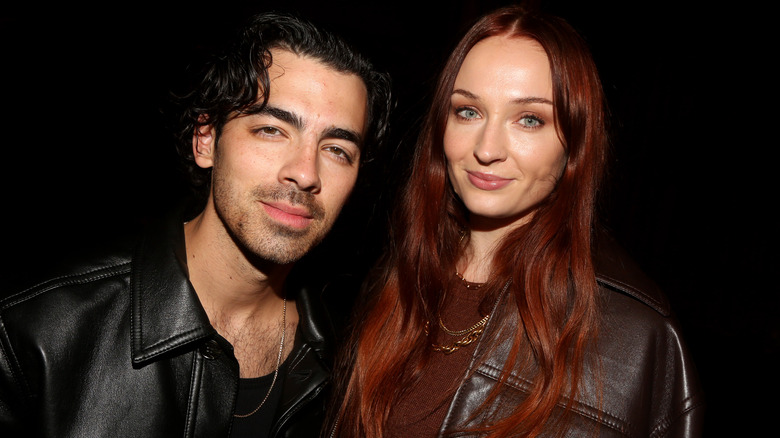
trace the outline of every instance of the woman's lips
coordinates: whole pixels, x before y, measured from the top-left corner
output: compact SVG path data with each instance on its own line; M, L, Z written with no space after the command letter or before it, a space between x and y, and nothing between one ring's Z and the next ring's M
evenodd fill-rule
M512 179L503 178L495 175L471 171L467 171L468 178L472 185L482 190L497 190L502 188L509 184L512 180Z
M308 209L278 202L261 202L265 210L271 218L279 222L292 228L301 229L306 228L314 218Z

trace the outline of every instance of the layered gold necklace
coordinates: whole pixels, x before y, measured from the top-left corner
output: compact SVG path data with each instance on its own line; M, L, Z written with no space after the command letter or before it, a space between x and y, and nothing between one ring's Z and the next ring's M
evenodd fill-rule
M440 314L438 319L439 327L448 335L455 337L463 336L450 345L443 345L431 343L433 350L437 352L441 352L445 354L450 354L461 348L471 344L478 339L482 333L490 315L488 314L473 325L463 330L450 330L444 323ZM456 269L455 275L467 289L472 290L480 289L483 285L482 283L475 283L467 281ZM430 326L430 321L427 321L424 328L426 336L429 336Z
M449 330L444 324L440 316L439 319L439 325L445 333L451 336L464 336L450 345L442 345L434 343L431 343L433 350L437 352L441 352L445 354L450 354L465 346L469 345L478 339L484 330L485 325L489 319L490 315L488 314L475 324L468 328L463 330L455 331ZM430 322L426 320L425 329L426 336L429 336L429 326Z
M451 354L461 348L469 345L476 341L482 333L490 315L486 315L476 323L470 327L462 330L451 330L446 327L440 314L438 320L440 328L448 335L455 337L463 336L450 345L442 345L432 342L431 345L434 351L446 354ZM483 283L476 283L468 281L456 269L454 273L467 290L479 290L483 285ZM426 321L424 328L425 335L429 337L430 329L430 321ZM461 245L465 237L466 233L465 231L460 234L459 245Z

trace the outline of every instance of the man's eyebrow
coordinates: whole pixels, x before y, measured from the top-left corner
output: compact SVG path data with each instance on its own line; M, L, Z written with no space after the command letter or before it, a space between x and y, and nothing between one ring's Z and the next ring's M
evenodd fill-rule
M340 139L352 142L353 143L360 148L362 148L363 142L363 138L361 134L353 130L342 128L335 127L331 127L323 133L322 138Z
M242 114L251 115L267 115L273 117L291 125L295 128L300 130L305 127L305 123L301 117L296 113L266 104L267 105L253 105L244 110Z
M514 98L513 103L528 104L536 103L553 105L553 102L548 99L541 97L525 97L521 98L515 99ZM466 90L460 89L455 89L452 93L453 95L458 94L470 99L476 100L480 100L479 96Z
M296 129L300 130L305 128L305 122L299 115L293 112L267 104L263 105L257 104L249 107L241 112L246 115L267 115L273 117L291 125ZM325 131L321 137L323 138L340 139L352 142L361 149L363 142L363 137L359 132L345 128L331 127Z

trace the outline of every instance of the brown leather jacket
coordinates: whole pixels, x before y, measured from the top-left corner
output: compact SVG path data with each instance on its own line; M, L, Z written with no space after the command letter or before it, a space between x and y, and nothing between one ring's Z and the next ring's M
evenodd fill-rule
M583 377L584 389L572 405L569 427L566 437L696 437L701 435L704 403L695 368L666 298L654 283L648 279L611 239L601 239L595 260L603 305L597 347L587 363L597 363L601 368L586 365ZM483 424L496 416L500 418L510 410L529 385L527 375L519 371L510 377L502 394L487 410L474 417L477 408L496 384L512 343L511 337L499 336L502 327L515 327L517 322L516 318L507 318L500 324L488 325L474 354L469 372L458 389L443 423L439 436L465 436L456 432L464 426ZM508 305L509 296L504 295L497 306ZM596 381L600 381L601 402L598 399ZM496 349L491 339L500 339ZM484 357L490 347L493 351ZM587 376L601 376L595 379Z

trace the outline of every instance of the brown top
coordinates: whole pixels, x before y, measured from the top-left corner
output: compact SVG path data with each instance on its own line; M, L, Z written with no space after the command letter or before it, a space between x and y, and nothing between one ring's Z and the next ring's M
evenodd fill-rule
M390 412L385 432L387 437L433 437L437 435L458 385L467 371L477 341L450 354L432 351L430 359L420 378ZM480 305L484 290L470 290L454 275L442 311L442 319L446 327L451 331L465 330L478 322L485 315L480 313ZM442 345L451 345L464 336L452 336L439 329L435 343ZM431 321L431 324L438 324L438 321Z

